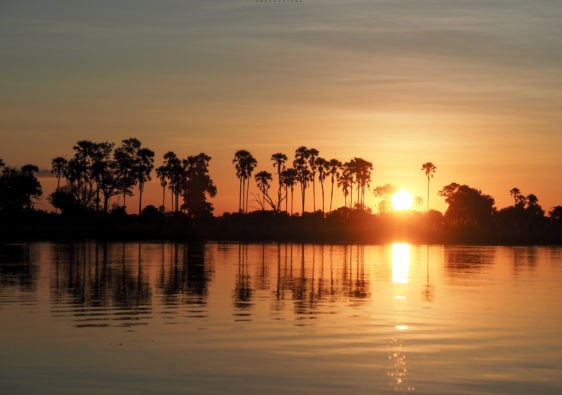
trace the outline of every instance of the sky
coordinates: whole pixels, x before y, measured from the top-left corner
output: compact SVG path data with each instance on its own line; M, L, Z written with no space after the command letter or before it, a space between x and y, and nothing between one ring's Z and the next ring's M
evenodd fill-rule
M534 193L545 210L562 204L562 5L559 0L304 0L300 1L234 0L143 0L81 1L8 0L0 2L0 156L8 166L32 163L46 170L55 156L72 157L72 146L80 140L119 142L133 136L156 152L156 167L168 150L184 157L204 152L211 156L211 175L219 190L214 200L215 214L238 209L238 183L232 161L236 150L247 149L259 160L257 170L275 171L269 156L282 151L292 160L296 148L302 145L320 150L320 156L346 161L359 156L374 163L371 187L390 183L425 198L427 182L420 165L431 160L438 168L431 182L430 207L443 211L447 208L437 191L451 182L466 184L494 197L498 208L513 204L508 190L517 186L523 194ZM161 205L161 192L157 179L146 189L143 202ZM55 179L43 177L45 207ZM374 208L376 198L370 193L366 203Z

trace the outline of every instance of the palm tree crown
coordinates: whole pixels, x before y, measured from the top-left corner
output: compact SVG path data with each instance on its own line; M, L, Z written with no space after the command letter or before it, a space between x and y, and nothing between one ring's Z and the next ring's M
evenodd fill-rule
M429 192L430 178L432 178L436 170L436 166L431 162L427 162L423 164L421 169L425 174L427 178L428 185L427 190L427 211L429 211Z

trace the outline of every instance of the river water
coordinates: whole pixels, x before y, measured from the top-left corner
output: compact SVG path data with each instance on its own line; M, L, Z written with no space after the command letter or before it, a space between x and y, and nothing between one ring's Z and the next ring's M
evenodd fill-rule
M246 244L230 243L181 244L171 243L109 243L104 242L0 244L0 394L444 394L561 394L562 386L562 247L425 246L400 243L381 245Z

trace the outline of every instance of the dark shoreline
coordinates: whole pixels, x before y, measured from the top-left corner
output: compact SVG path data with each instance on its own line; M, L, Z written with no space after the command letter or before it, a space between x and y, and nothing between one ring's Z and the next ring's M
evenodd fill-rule
M334 215L324 218L321 213L307 213L304 217L263 211L246 214L228 214L196 221L182 214L162 214L145 216L129 215L109 215L93 214L70 216L41 212L32 212L1 217L0 242L12 242L38 240L53 241L71 241L84 240L117 241L149 240L154 241L183 241L284 242L307 243L334 243L385 244L399 241L422 244L511 245L562 245L562 229L547 227L534 231L516 232L511 229L487 229L451 228L439 221L434 221L425 213L415 213L381 216L359 211L348 212L343 215Z

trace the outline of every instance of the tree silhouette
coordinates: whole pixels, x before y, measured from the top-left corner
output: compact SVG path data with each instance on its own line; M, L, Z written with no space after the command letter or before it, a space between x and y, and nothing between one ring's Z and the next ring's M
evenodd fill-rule
M526 210L529 223L531 227L531 231L535 231L542 227L544 220L544 211L538 202L540 201L535 194L529 194L526 198L527 205Z
M122 183L124 178L124 174L115 161L111 157L114 144L107 142L100 143L94 143L94 150L92 172L97 187L96 192L96 206L99 211L100 197L100 192L103 198L103 212L107 214L109 206L109 199L114 196L120 193Z
M235 153L233 161L236 169L236 174L239 179L239 212L248 212L249 182L253 171L257 165L257 161L248 150L240 150Z
M325 160L325 159L321 157L316 157L315 164L318 171L318 178L321 186L322 204L322 210L323 216L325 213L325 203L324 182L329 173L329 162Z
M518 188L514 187L509 191L514 200L513 206L503 208L496 214L496 220L500 232L508 239L529 242L538 241L542 236L542 232L546 230L547 226L547 221L544 215L544 211L538 202L537 195L531 194L524 196Z
M427 211L429 211L429 194L430 178L432 178L436 170L436 166L431 162L427 162L423 164L422 165L421 169L425 174L427 178L427 185L428 183L427 190Z
M126 211L126 195L132 195L131 187L135 185L136 182L135 171L137 157L137 153L140 148L141 144L139 140L135 138L123 139L120 147L116 148L114 152L114 158L121 173L121 180L120 185L123 195L123 206Z
M157 177L158 177L160 181L160 185L162 186L162 210L166 211L165 210L165 192L168 181L167 169L166 166L162 165L163 166L159 166L156 170Z
M61 157L57 157L53 159L51 163L52 167L51 168L51 172L56 175L57 179L57 184L56 191L59 191L60 187L60 180L62 176L63 172L67 165L67 162L65 158Z
M357 206L364 210L364 203L365 189L369 186L371 178L371 174L373 167L372 163L361 158L353 158L350 166L352 170L355 175L355 179L357 183Z
M281 174L282 182L285 187L285 196L288 197L288 189L290 189L291 195L291 216L293 213L293 208L294 186L297 181L297 171L293 168L289 168L282 171ZM288 199L286 198L286 210L287 212Z
M301 193L302 211L301 215L304 215L305 211L305 201L306 189L311 179L312 174L308 167L309 165L309 160L310 151L304 145L296 149L295 158L293 162L293 166L296 172L296 179L299 183L301 187Z
M259 190L261 193L261 201L258 200L260 204L262 210L264 210L266 201L275 210L275 204L270 197L268 193L270 186L270 181L272 181L272 176L270 172L264 171L260 171L255 175L255 179Z
M342 165L338 180L338 186L342 188L342 192L344 196L344 206L347 207L347 196L350 195L350 191L352 191L353 185L353 175L351 167L349 162L347 162ZM352 201L349 206L352 207Z
M277 170L278 182L278 188L277 201L276 210L279 211L281 206L281 196L282 186L281 177L281 173L284 169L284 165L288 159L286 155L282 153L276 153L271 156L274 166Z
M466 185L460 185L456 183L452 183L445 186L438 194L444 197L448 207L444 217L447 225L453 230L459 230L469 237L488 232L492 230L492 219L495 212L494 204L494 200L491 196L482 194L481 191L470 187Z
M329 162L329 173L331 177L331 182L330 203L330 212L332 211L333 193L334 189L334 185L337 181L338 180L342 164L339 160L335 159L331 159Z
M132 195L130 188L137 184L139 185L139 214L141 213L142 207L142 196L145 182L151 179L150 174L154 166L154 152L147 148L143 148L141 142L135 138L129 138L122 141L121 147L117 148L114 153L114 159L119 167L120 175L120 182L123 194L123 206L126 207L125 200L127 194Z
M414 199L414 206L415 206L417 210L421 210L421 209L423 202L423 198L420 196L416 196Z
M375 187L373 190L374 195L380 200L378 206L378 212L382 214L388 212L391 208L391 204L390 200L392 195L396 192L396 187L392 185L387 183L387 184L380 186Z
M137 159L135 165L135 170L136 180L139 185L139 215L141 214L142 206L142 196L145 182L151 180L151 173L154 166L154 152L147 148L141 148L137 154Z
M177 212L179 211L179 196L182 191L183 187L184 175L184 169L182 165L181 161L174 152L170 151L164 155L164 163L165 173L168 179L168 185L172 193L172 211Z
M113 143L105 142L96 143L86 140L80 140L73 148L76 154L62 167L62 173L67 181L67 185L64 191L60 190L56 191L57 196L52 196L54 202L64 203L64 207L79 207L83 209L95 209L99 211L102 198L103 198L103 211L107 213L109 199L119 193L121 189L124 175L123 171L112 157ZM56 157L53 162L60 161Z
M6 167L2 161L0 167L2 171L0 177L0 212L5 213L12 213L24 210L29 210L33 209L33 199L41 196L42 192L41 185L34 174L38 172L37 166L29 164L23 166L19 169L11 167Z
M193 218L202 218L212 216L213 207L206 199L207 196L212 197L216 196L218 190L209 175L209 163L211 157L203 153L194 156L188 156L183 162L183 170L182 174L184 178L181 183L181 187L183 192L184 200L183 208L187 210L188 215Z
M85 140L76 142L78 143L72 147L75 151L74 157L69 160L65 171L65 175L69 188L70 193L80 207L91 208L95 205L94 199L96 194L95 181L93 174L93 164L95 160L95 143Z
M562 206L555 206L549 213L549 217L551 224L555 226L555 227L562 228Z
M510 194L514 199L514 206L517 207L524 207L526 203L526 201L525 196L522 195L520 191L517 187L515 187L510 190Z
M312 182L313 194L313 212L317 211L316 210L315 205L316 201L315 192L315 184L317 165L316 160L319 154L318 150L314 148L311 148L307 150L306 157L310 171L311 175L310 180Z

